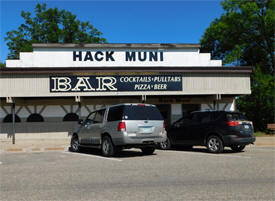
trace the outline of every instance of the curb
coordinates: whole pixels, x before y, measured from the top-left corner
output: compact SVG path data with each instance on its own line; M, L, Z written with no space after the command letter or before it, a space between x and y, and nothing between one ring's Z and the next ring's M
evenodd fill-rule
M55 151L68 151L69 149L69 147L43 147L39 148L37 147L35 148L12 148L4 149L0 149L0 153L28 153L32 152L33 153L38 152Z

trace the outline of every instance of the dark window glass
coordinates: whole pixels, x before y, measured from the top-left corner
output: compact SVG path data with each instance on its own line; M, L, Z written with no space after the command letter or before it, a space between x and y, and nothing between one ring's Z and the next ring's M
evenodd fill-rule
M8 123L12 122L12 114L8 114L8 116L7 114L3 120L3 123ZM15 114L15 122L21 122L21 120L19 116Z
M120 106L116 107L111 107L109 110L108 117L107 121L117 121L122 120L123 111L123 107L125 106Z
M123 118L125 120L163 120L163 118L159 110L155 107L149 106L144 106L132 105L130 106L126 106L124 107Z
M87 121L93 121L95 117L96 113L97 112L92 112L92 114L91 112L87 118Z
M94 119L94 123L102 123L104 118L105 109L103 110L101 110L97 111Z
M78 121L79 120L79 116L75 113L69 113L65 115L63 119L63 121Z
M192 120L200 123L206 123L210 121L211 119L210 113L208 112L197 112L199 113L195 112L197 113L193 113L192 118Z
M213 121L217 120L223 117L224 120L224 114L226 113L222 112L211 112L212 115L211 118Z
M38 113L34 113L32 114L27 118L27 122L44 122L44 118L39 114Z
M226 115L228 120L230 121L234 120L233 121L243 120L247 120L247 119L243 114L239 113L227 113L227 115Z

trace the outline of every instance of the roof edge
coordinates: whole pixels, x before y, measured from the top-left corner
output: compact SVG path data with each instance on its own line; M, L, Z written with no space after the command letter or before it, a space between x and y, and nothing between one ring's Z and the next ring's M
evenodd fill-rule
M33 43L32 46L34 48L115 48L113 49L120 48L131 48L148 49L152 48L153 49L157 48L160 49L172 49L193 48L201 48L200 44L190 43Z
M247 73L251 74L253 71L253 67L249 66L239 66L237 67L157 67L159 68L153 67L103 67L105 68L99 67L75 67L67 68L61 67L39 68L20 68L22 67L14 68L0 68L0 75L7 74L59 74L82 73L122 73L129 72L133 73L138 72L149 72L172 73Z

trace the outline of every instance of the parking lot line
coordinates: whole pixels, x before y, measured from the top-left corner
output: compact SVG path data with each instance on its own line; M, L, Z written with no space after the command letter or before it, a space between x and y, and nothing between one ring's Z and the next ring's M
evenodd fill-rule
M117 162L122 162L122 160L114 158L103 157L101 156L87 154L75 153L66 151L61 153L70 154L81 156L86 156L87 157L98 158L108 160L119 161Z
M252 148L260 151L275 151L275 149L270 149L256 148Z
M199 155L204 156L209 156L220 157L224 157L239 158L250 158L252 157L246 156L241 156L233 155L217 154L206 153L190 152L180 152L183 154ZM175 153L175 151L167 151L165 152Z

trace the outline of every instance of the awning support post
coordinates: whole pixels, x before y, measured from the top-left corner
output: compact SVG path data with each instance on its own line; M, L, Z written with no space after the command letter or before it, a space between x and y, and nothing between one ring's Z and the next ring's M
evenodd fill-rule
M215 98L213 102L213 106L214 110L219 110L219 100L221 100L221 94L216 94Z
M78 111L79 119L81 119L81 100L80 96L75 96L75 102L79 103L78 104Z
M142 103L145 103L146 101L146 95L142 95Z
M15 144L15 131L16 133L15 126L15 103L14 98L10 97L6 97L6 101L7 103L11 103L12 105L11 109L12 117L12 132L13 130L12 137L12 144Z
M13 131L12 140L12 144L15 144L15 103L12 103L12 123Z

